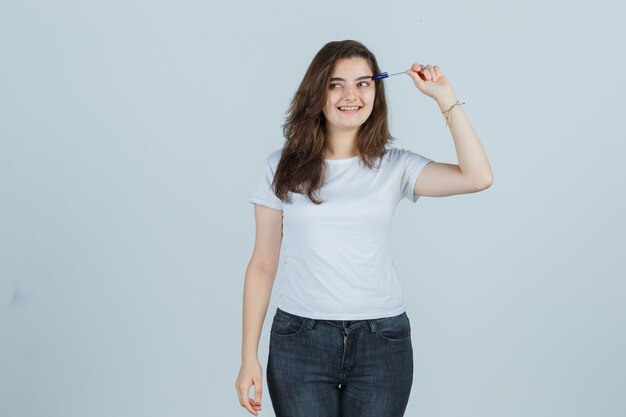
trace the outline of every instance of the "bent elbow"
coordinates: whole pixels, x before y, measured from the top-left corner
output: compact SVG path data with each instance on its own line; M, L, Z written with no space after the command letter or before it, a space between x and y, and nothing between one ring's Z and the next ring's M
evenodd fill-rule
M477 191L482 191L490 187L493 183L493 176L488 176L490 177L486 177L477 183L476 188Z

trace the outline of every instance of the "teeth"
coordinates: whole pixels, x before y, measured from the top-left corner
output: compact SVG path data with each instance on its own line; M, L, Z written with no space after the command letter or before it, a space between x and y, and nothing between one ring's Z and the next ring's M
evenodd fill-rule
M359 107L357 106L355 107L340 107L340 110L345 111L354 111L359 109Z

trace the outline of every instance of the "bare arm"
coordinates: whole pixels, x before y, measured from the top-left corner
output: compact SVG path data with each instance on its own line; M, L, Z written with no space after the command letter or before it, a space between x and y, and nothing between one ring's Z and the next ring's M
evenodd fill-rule
M254 415L261 409L262 381L262 373L258 357L258 346L261 332L266 315L278 266L282 239L282 211L256 204L254 206L256 229L256 234L253 254L246 270L244 283L243 298L241 368L235 385L241 405ZM254 399L249 398L249 389L254 384Z
M453 164L430 162L423 168L414 186L414 195L429 196L444 196L481 191L491 186L493 182L493 173L486 154L461 104L457 104L449 113L448 124L456 151L458 164ZM415 86L422 92L435 100L441 112L447 111L458 101L454 90L438 66L427 66L415 64L407 72L414 81Z
M448 121L448 126L451 132L459 164L451 164L435 162L431 162L426 165L418 178L414 187L414 194L424 196L446 196L458 194L478 192L491 186L493 179L493 174L486 154L480 142L478 137L461 105L457 105L451 111ZM457 100L455 96L447 96L436 100L441 112L449 109Z

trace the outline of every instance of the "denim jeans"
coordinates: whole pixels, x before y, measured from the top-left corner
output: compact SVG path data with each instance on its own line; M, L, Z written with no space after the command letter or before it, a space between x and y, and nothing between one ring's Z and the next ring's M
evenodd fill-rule
M266 371L268 390L276 417L400 417L404 415L411 389L413 378L413 354L410 322L406 312L392 317L353 321L333 320L317 320L292 314L277 308L271 327L268 363Z

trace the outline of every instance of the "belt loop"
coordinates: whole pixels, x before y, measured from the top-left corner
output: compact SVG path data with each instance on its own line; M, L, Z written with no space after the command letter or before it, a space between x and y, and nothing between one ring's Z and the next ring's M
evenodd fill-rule
M315 319L310 319L308 324L307 326L307 330L311 330L313 327L316 321Z
M376 320L374 319L371 319L367 320L369 324L371 333L375 333L377 331Z

